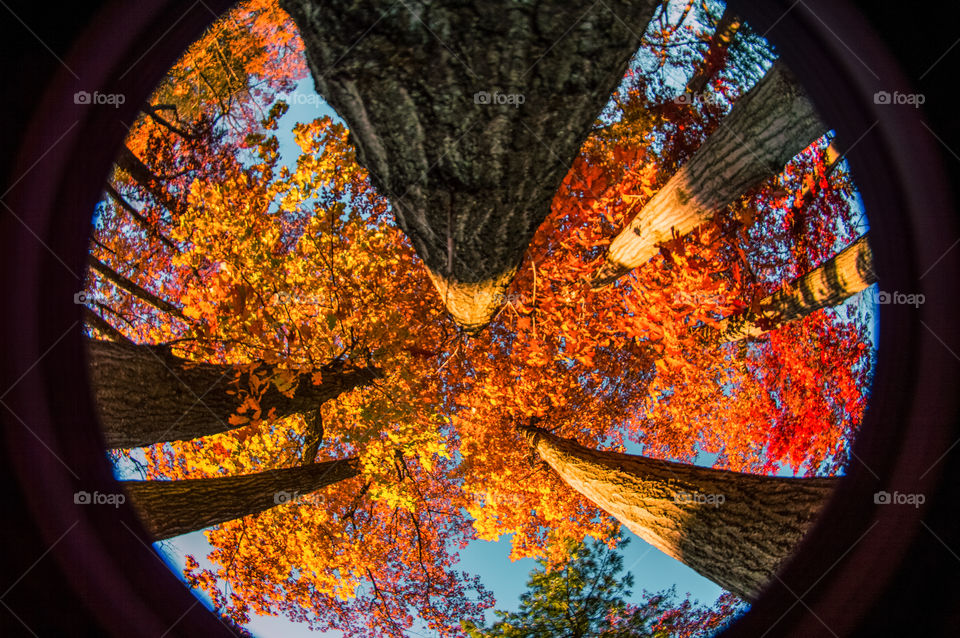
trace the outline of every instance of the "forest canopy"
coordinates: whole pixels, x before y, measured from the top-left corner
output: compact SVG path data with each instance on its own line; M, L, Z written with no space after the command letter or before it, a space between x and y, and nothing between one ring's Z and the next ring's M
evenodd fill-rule
M479 578L458 569L458 554L470 541L510 538L512 558L536 557L545 572L599 546L621 522L671 556L697 535L697 502L679 502L668 477L612 475L623 454L688 466L690 491L723 484L725 525L754 515L763 534L770 514L795 516L775 556L736 555L752 570L750 578L721 585L748 600L805 531L844 468L868 398L874 355L868 229L854 181L834 138L769 44L720 4L674 1L632 15L644 37L624 55L613 93L598 93L602 111L583 106L582 142L560 172L510 276L484 289L461 286L435 262L393 181L372 172L376 137L351 110L306 109L311 72L320 91L318 61L338 51L298 1L247 0L217 20L171 69L131 128L95 213L90 245L86 323L92 379L109 455L155 538L202 529L213 551L202 562L189 555L183 576L230 624L246 625L252 613L278 615L350 636L400 635L417 625L445 635L466 635L462 620L479 627L495 599ZM519 104L483 104L464 94L462 110L487 109L476 127L456 141L440 125L416 134L444 141L448 153L557 106L536 96ZM620 489L675 505L679 540L661 540L660 522L605 503L603 492ZM424 201L462 201L456 179L425 181ZM444 22L440 9L417 24L386 11L382 30L407 23L410 39ZM764 501L782 476L796 477L794 505ZM383 140L393 166L419 151ZM692 609L669 596L653 597L649 610ZM504 199L524 197L526 185L503 177ZM417 89L444 94L439 73ZM588 20L569 36L593 43ZM362 67L363 47L343 54ZM452 32L444 36L467 48L468 37ZM430 122L431 106L409 120ZM714 613L734 614L730 598ZM484 320L465 324L466 308ZM329 104L346 99L334 86Z

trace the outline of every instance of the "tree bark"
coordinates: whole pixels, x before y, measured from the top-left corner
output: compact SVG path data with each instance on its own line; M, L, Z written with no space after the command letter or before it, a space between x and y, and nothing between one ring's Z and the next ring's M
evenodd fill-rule
M410 239L454 320L470 332L483 328L503 302L503 292L513 278L534 232L549 212L552 199L598 115L624 75L658 0L612 0L592 7L554 0L526 4L504 0L468 3L418 0L396 3L386 0L345 1L281 0L281 4L298 25L317 90L348 124L360 164L367 168L375 187L390 200L398 225Z
M758 83L737 101L730 113L690 159L644 207L630 223L612 242L605 261L592 282L595 289L605 287L630 270L643 264L657 252L659 243L670 238L674 232L681 235L688 233L749 189L759 185L782 170L787 162L828 130L818 117L812 105L791 73L778 60Z
M865 233L839 253L802 277L796 279L782 289L760 301L758 313L748 310L723 319L717 327L705 326L698 328L700 342L707 346L715 346L751 337L757 337L782 325L799 319L819 309L838 305L877 281L867 236Z
M245 372L239 380L240 370L234 366L192 362L173 355L168 347L88 340L91 381L107 446L111 448L131 448L167 441L187 440L235 429L228 418L235 413L240 404L236 389L249 387L249 375ZM322 382L313 386L312 374L301 374L296 378L294 396L290 398L281 393L273 383L268 383L259 403L263 416L274 408L278 417L309 411L347 391L370 383L381 375L381 371L371 367L361 368L347 367L340 361L321 368ZM261 380L272 376L272 367L262 364L254 371Z
M250 475L165 481L120 481L140 517L156 541L195 531L228 521L256 514L313 492L323 487L357 476L361 466L356 458L310 464L306 466L271 470Z
M723 13L719 19L703 59L687 83L685 91L687 95L697 95L703 93L707 85L720 69L724 58L729 47L741 25L742 21L735 13L729 5L725 5Z
M534 427L522 427L522 432L530 444L564 481L647 542L728 590L753 602L812 524L836 485L837 478L796 478L753 475L653 459L647 457L594 450Z

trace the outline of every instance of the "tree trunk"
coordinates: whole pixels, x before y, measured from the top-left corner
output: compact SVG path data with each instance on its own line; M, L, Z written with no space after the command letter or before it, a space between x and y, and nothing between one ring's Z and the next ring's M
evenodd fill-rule
M759 336L784 324L799 319L819 309L838 305L877 281L873 268L872 253L865 233L839 253L816 268L760 301L758 314L748 310L723 319L718 327L704 326L698 329L700 340L705 346L713 346Z
M837 482L837 478L793 478L753 475L647 458L640 456L593 450L535 427L523 427L522 431L530 444L564 481L647 542L728 590L753 602L812 524Z
M172 354L168 347L88 340L91 381L107 446L111 448L132 448L166 441L187 440L235 429L229 419L241 404L235 390L249 388L249 375L244 373L238 384L239 369L233 366L188 361ZM278 417L309 411L355 387L367 385L382 373L376 368L351 368L338 362L321 368L322 382L313 386L311 374L301 374L295 379L292 399L281 393L273 383L268 383L259 403L263 416L274 408ZM261 364L255 371L260 380L272 377L272 367Z
M256 514L315 491L325 486L357 476L361 467L356 458L311 464L306 466L271 470L250 475L165 481L121 481L133 505L155 540L161 540L199 530L210 526Z
M725 5L723 13L718 22L703 59L701 63L688 81L685 91L687 95L697 95L703 93L707 85L720 69L727 51L742 22L729 5Z
M787 162L828 130L818 117L813 107L790 72L778 60L760 81L737 101L730 113L691 158L643 208L624 230L613 241L608 251L606 262L596 275L592 285L597 289L608 285L630 270L643 264L657 252L659 243L670 238L673 232L683 235L691 231L746 191L782 171Z
M552 199L599 114L622 77L659 0L611 0L594 7L552 0L526 4L504 0L471 3L416 0L400 3L383 0L320 3L312 0L281 0L281 4L298 25L317 90L348 124L359 162L367 169L376 188L390 200L398 225L410 239L454 320L469 331L482 329L503 303L503 296L537 227L549 213Z

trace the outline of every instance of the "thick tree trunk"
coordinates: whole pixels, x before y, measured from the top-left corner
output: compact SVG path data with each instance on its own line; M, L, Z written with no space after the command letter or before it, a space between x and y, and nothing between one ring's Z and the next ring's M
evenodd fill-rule
M810 527L836 484L836 478L793 478L752 475L591 449L532 426L521 429L531 446L571 486L647 542L728 590L750 601L756 600L765 583L772 577Z
M593 7L555 0L532 3L498 0L471 3L416 0L398 3L386 0L319 2L312 0L281 0L300 29L317 90L348 123L359 162L369 170L374 185L390 200L398 224L411 240L453 318L467 330L480 330L503 303L502 293L513 278L532 235L548 213L554 195L599 114L622 77L659 0L612 0Z
M683 235L691 231L746 191L782 171L787 162L828 130L818 117L813 107L790 72L777 60L757 85L740 98L718 128L614 240L609 248L606 262L593 280L594 288L602 288L632 269L645 263L657 252L659 243L670 238L673 232Z
M165 347L91 340L88 344L92 387L107 445L111 448L126 448L150 445L159 442L193 439L234 429L227 419L236 412L240 402L236 393L238 372L233 366L191 362L175 356ZM321 371L322 382L313 386L311 373L297 376L293 398L287 398L270 382L258 403L264 416L273 408L279 417L316 409L320 404L356 387L366 385L381 374L377 368L346 368L339 363L325 366ZM261 380L272 375L270 367L262 364L255 372ZM248 378L245 374L238 383L241 389L249 388Z
M759 336L784 324L801 318L819 309L838 305L878 281L873 269L872 255L866 233L820 266L792 282L784 288L760 301L757 314L749 310L723 319L717 327L705 326L698 329L700 341L707 347Z
M121 482L143 522L156 541L199 530L210 526L256 514L329 485L357 476L361 467L356 458L328 461L300 467L277 469L249 475L166 481L125 481Z
M687 95L697 95L703 93L707 85L720 69L727 51L742 22L729 5L725 5L723 13L719 20L702 61L688 81L685 91Z

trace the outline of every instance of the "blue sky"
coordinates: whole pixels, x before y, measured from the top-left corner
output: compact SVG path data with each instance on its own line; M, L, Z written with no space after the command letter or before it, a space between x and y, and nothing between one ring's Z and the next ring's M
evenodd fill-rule
M688 567L657 550L624 528L624 534L631 542L623 549L625 570L634 574L633 600L638 601L643 590L656 591L675 586L680 594L688 593L705 604L711 604L723 591L719 586L701 576ZM497 610L516 610L521 592L525 591L528 574L537 565L533 559L523 559L515 562L509 561L510 537L506 536L495 542L474 540L461 554L460 570L479 575L485 586L495 594ZM319 99L313 88L312 79L308 78L301 81L288 98L290 109L279 122L278 135L282 160L293 166L300 151L293 140L292 127L298 122L309 122L318 117L329 116L336 121L342 121L326 103ZM191 554L205 567L215 567L206 561L206 555L212 550L202 530L155 544L172 571L179 576L183 570L185 554ZM254 634L265 638L276 636L290 637L323 635L283 618L254 615L248 627ZM715 455L701 454L696 461L698 465L711 466ZM640 448L627 440L627 453L640 454ZM790 468L784 467L778 474L791 475ZM412 636L430 635L422 632L410 632ZM329 632L325 635L337 636L339 632ZM493 619L492 610L488 615L488 621Z
M643 590L655 591L675 586L681 594L686 592L710 605L724 590L681 563L663 554L628 531L623 530L630 543L623 549L624 567L635 576L634 599L638 601ZM497 609L516 610L521 592L525 590L529 572L536 566L535 559L509 560L510 537L506 536L495 542L474 540L461 554L460 570L479 575L487 588L495 594ZM336 121L343 122L328 105L317 97L311 78L303 79L288 97L290 109L279 121L278 136L282 161L293 166L300 151L293 139L292 128L297 122L308 122L319 117L330 116ZM212 549L201 530L155 544L155 548L163 555L167 564L176 575L181 576L185 555L191 554L205 567L214 568L205 558ZM323 635L283 618L254 615L248 627L254 634L265 638L275 636L291 637ZM698 464L710 465L715 457L701 454ZM628 441L627 452L639 453L640 449ZM424 632L410 635L429 635ZM128 474L125 478L139 478ZM487 619L494 618L490 611ZM209 600L203 600L209 608Z
M634 599L638 600L643 588L654 592L675 585L679 593L688 592L709 605L723 592L721 588L684 565L660 552L625 529L625 537L630 538L630 543L622 550L625 570L633 573L635 578ZM496 609L516 610L520 594L525 591L528 574L536 565L534 559L524 559L514 562L509 561L510 543L508 536L496 542L474 541L461 554L460 570L479 575L486 586L492 590L497 600ZM201 530L156 544L156 548L165 556L167 565L178 574L183 569L185 554L193 554L203 567L215 568L204 559L211 549ZM265 637L322 636L284 618L254 616L248 627L255 635ZM337 636L333 631L326 635ZM488 619L494 618L491 611Z
M635 576L633 600L638 601L643 590L656 591L674 586L681 595L688 592L702 603L709 605L723 592L721 588L676 560L668 557L625 529L623 534L631 541L624 550L624 567ZM479 575L485 586L495 594L497 610L516 610L521 592L525 591L528 574L537 565L532 558L511 562L508 557L510 550L510 537L504 537L495 542L473 541L461 554L460 570ZM290 109L279 122L278 136L282 161L293 166L300 151L293 140L292 127L296 122L309 122L319 117L330 116L336 121L343 122L336 114L315 92L311 78L305 78L287 98ZM184 564L184 557L191 553L204 567L215 568L206 560L206 556L212 549L206 540L203 531L199 531L155 544L155 548L163 555L171 570L180 577ZM313 632L284 618L254 616L248 627L256 636L268 637L277 636L290 637L323 635ZM708 466L716 459L714 455L700 454L696 464ZM686 77L676 77L668 73L669 82L681 89ZM138 478L127 473L128 465L122 463L118 470L124 478ZM634 443L626 442L628 452L638 454L641 450ZM862 303L865 297L861 295L847 303ZM423 631L413 631L409 635L418 636L431 635ZM789 468L781 468L780 475L792 475ZM329 632L325 635L336 636L338 632ZM488 620L493 618L491 611Z

